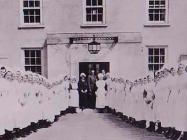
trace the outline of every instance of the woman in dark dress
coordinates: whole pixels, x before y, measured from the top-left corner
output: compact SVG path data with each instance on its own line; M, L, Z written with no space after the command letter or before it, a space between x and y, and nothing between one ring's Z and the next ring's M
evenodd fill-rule
M87 92L88 90L87 89L88 87L86 79L86 75L83 73L81 73L79 82L78 83L79 98L79 105L81 110L82 108L82 110L86 108L87 106Z

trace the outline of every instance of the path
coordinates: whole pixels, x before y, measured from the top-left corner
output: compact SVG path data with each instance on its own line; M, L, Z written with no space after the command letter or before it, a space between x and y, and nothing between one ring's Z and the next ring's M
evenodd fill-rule
M117 117L110 114L100 113L96 113L95 111L91 110L85 110L85 111L75 114L68 114L64 116L61 117L58 122L54 123L51 127L39 130L35 133L33 133L27 137L25 138L21 138L18 140L166 140L162 136L155 133L148 132L144 129L142 129L136 128L122 121L118 118Z

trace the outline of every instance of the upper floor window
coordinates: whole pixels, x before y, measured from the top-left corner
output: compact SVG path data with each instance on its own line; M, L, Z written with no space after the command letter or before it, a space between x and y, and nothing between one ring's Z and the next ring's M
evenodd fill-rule
M105 0L84 0L84 23L87 24L104 24L105 22Z
M167 23L168 21L168 0L148 0L148 15L147 13L148 22L157 23Z
M164 66L166 59L166 55L165 48L163 47L157 47L159 48L155 47L149 47L148 50L148 67L149 71L151 71L155 72L159 70Z
M42 6L41 0L22 0L22 24L41 24L41 18L42 20L41 13L41 4Z

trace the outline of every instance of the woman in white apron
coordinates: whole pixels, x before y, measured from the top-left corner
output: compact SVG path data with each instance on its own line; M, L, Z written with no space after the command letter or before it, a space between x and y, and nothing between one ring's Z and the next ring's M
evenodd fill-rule
M67 101L65 94L64 95L64 90L62 84L63 86L63 80L60 80L58 85L59 95L60 93L59 98L59 103L60 107L59 105L60 109L59 107L61 114L62 115L64 113L68 106L67 102L66 99Z
M14 86L14 84L13 80L15 80L13 73L11 71L7 71L9 72L6 72L5 77L7 85L6 87L5 85L6 91L4 93L5 96L4 101L4 107L6 107L6 109L4 109L4 113L5 117L4 121L5 129L9 131L13 131L13 129L15 126L15 116L13 116L14 109L16 109L14 105L15 105L15 90L13 90L17 87Z
M7 87L11 86L9 85L7 80L5 79L4 78L5 72L6 74L6 69L5 67L1 67L0 72L0 84L1 82L0 87L0 108L3 112L3 113L0 113L0 135L3 135L5 133L5 129L6 125L4 122L4 121L6 118L5 114L4 114L4 111L6 111L5 107L4 109L5 105L5 101L7 89Z
M138 86L136 88L136 96L135 94L136 102L136 115L135 117L136 121L136 125L139 127L144 128L145 126L145 114L144 109L145 111L144 104L143 96L144 86L144 81L143 79L139 79L138 82Z
M73 113L77 111L76 110L79 106L79 96L78 89L78 85L77 81L75 77L72 77L70 83L70 104L69 105L72 110Z
M96 93L96 108L97 108L99 112L103 112L103 110L105 107L105 93L106 95L105 86L105 81L103 79L103 74L99 73L98 76L98 81L96 81L97 90Z
M155 122L154 107L154 101L155 97L154 88L155 84L152 79L148 77L147 80L147 82L144 86L144 93L143 91L144 103L145 114L146 126L147 130L154 131L154 126L153 122Z
M63 94L62 92L64 99L64 105L66 109L66 112L68 110L70 98L69 99L70 95L70 92L69 94L70 90L70 84L69 77L66 75L64 78L64 79L61 86L63 87L61 87L63 91L62 90Z
M120 78L119 81L119 111L122 118L123 116L123 106L125 102L124 99L125 101L125 86L123 78Z
M187 68L182 64L180 64L177 72L178 73L178 77L177 81L178 85L178 94L176 100L177 100L176 104L175 115L175 122L174 122L176 130L181 131L181 134L179 138L178 138L179 140L184 139L187 137L186 135L187 129L187 108L186 110L187 102L187 71L186 73Z
M132 100L131 104L132 102L131 107L131 116L130 116L132 119L132 123L136 122L135 121L136 116L137 114L136 115L137 111L137 96L138 98L137 94L138 80L135 80L133 83L133 88L131 88L131 102Z

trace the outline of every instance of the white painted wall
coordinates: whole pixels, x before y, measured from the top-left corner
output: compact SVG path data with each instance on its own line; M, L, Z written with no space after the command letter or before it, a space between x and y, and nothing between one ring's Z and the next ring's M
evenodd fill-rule
M127 44L119 44L108 54L98 59L90 56L84 47L79 47L79 49L74 51L76 58L78 57L81 61L104 61L110 61L112 67L111 72L121 74L127 78L131 72L131 77L135 77L142 72L146 73L147 49L146 45L168 45L167 52L168 56L167 57L169 63L175 63L178 61L180 54L187 54L187 20L186 16L187 8L186 10L187 0L182 0L178 1L174 0L169 0L169 27L144 27L145 19L145 15L146 1L134 0L106 0L106 23L107 27L99 28L81 28L82 22L83 9L82 0L43 0L43 22L45 28L33 29L17 29L20 25L20 0L0 0L0 53L0 63L3 64L15 67L23 67L22 60L23 60L22 51L20 48L27 47L44 47L48 32L49 33L81 33L104 32L140 32L143 38L142 43ZM57 45L47 46L47 63L45 63L45 75L48 73L49 78L57 75L57 74L70 72L70 70L66 61L67 49L62 43ZM77 61L71 68L72 74L78 75L73 71L77 71ZM84 54L86 58L80 58L76 55ZM120 63L122 59L124 63Z

